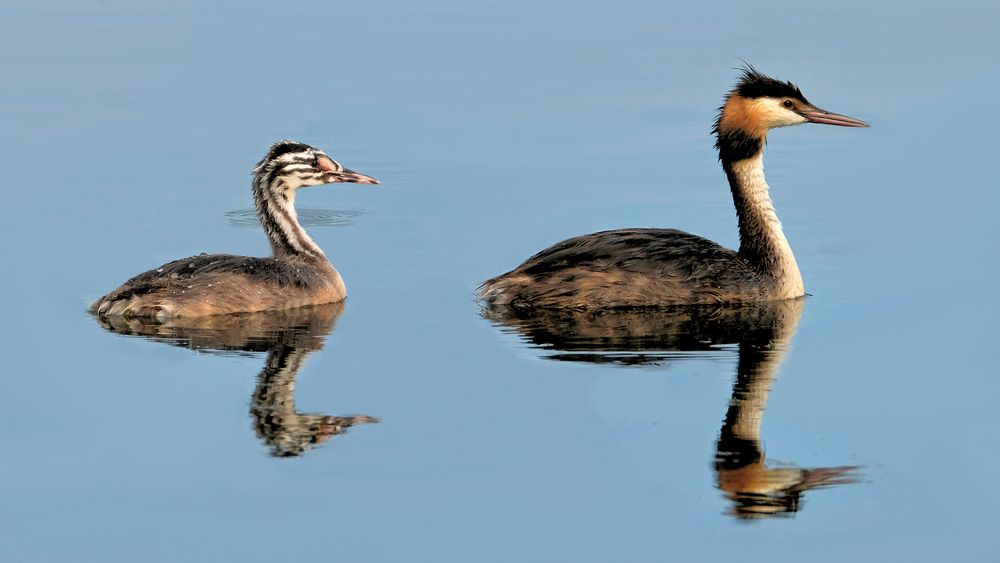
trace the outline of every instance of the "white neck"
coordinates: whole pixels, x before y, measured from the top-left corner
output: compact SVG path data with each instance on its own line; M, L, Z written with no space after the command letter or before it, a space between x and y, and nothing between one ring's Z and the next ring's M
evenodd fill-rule
M765 179L762 158L762 153L758 152L754 157L724 164L731 186L739 219L740 241L739 253L775 280L778 294L775 298L790 298L804 295L804 288L800 272L790 246L783 232L769 193L769 188Z

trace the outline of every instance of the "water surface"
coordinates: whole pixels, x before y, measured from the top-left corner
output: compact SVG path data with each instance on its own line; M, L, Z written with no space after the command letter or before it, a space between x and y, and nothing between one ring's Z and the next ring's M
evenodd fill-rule
M946 6L849 2L815 7L792 2L724 3L679 7L661 3L381 1L358 3L130 3L6 2L0 24L5 216L0 220L5 408L0 411L0 441L7 452L0 482L0 558L15 561L335 560L500 561L820 560L990 561L998 493L988 477L998 460L994 411L1000 392L994 360L997 273L993 117L983 104L1000 85L996 5L978 1ZM801 86L810 102L872 123L865 131L807 125L773 132L764 158L775 202L811 295L793 315L597 320L518 325L484 317L471 295L477 284L562 238L614 227L674 226L735 247L735 213L707 131L740 58ZM247 225L250 168L279 137L321 146L346 166L380 178L381 186L330 186L300 193L300 207L320 211L307 226L345 278L350 298L336 315L248 322L240 327L103 327L84 311L89 302L133 274L200 251L265 255L265 236ZM567 340L566 325L583 332Z

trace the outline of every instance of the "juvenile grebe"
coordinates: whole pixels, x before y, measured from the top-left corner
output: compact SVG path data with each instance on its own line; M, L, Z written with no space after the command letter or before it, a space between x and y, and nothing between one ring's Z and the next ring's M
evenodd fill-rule
M773 79L748 66L734 89L729 92L713 128L720 160L731 187L739 221L740 247L737 253L699 236L672 229L625 229L600 232L566 240L538 253L513 270L482 283L477 294L488 306L520 309L557 308L585 310L656 307L684 304L703 304L787 299L804 295L802 279L768 193L763 171L762 152L769 129L810 122L851 127L867 127L863 121L822 110L810 104L794 84Z
M284 309L343 301L347 295L344 283L323 252L298 223L294 204L296 192L301 187L344 182L370 184L379 184L376 179L347 169L315 147L283 139L273 144L267 154L253 169L252 189L257 214L270 241L273 257L266 258L226 255L201 255L174 261L136 276L95 302L90 311L101 316L150 317L161 319Z

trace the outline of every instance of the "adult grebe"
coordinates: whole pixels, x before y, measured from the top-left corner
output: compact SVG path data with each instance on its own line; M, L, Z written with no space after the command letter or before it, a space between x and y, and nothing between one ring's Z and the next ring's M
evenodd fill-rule
M132 278L94 303L90 311L100 316L151 317L159 319L284 309L342 301L346 295L344 283L323 252L298 223L294 203L296 192L301 187L344 182L378 184L374 178L347 169L315 147L283 139L273 144L267 154L253 169L252 191L258 216L270 240L273 258L204 254L171 262Z
M482 283L477 294L488 306L520 309L549 308L593 310L787 299L804 295L802 279L768 193L763 171L762 152L769 129L808 122L853 127L868 127L863 121L822 110L810 104L794 84L772 79L747 66L735 88L729 92L713 128L720 160L731 187L739 221L740 247L737 253L699 236L672 229L625 229L600 232L566 240L538 253L513 270Z

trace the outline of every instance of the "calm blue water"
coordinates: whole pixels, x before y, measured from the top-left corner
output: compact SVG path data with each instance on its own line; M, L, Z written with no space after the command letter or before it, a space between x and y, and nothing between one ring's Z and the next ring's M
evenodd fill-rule
M971 1L945 6L847 1L816 8L800 2L719 3L682 7L656 2L360 2L356 3L112 2L3 2L0 6L0 144L4 182L0 239L4 406L0 411L0 559L12 561L594 561L844 560L985 561L995 558L997 437L996 300L997 254L994 93L1000 86L997 4ZM772 381L761 429L768 469L856 467L850 482L805 491L787 517L736 519L715 458L745 348L731 340L703 350L661 354L643 365L562 357L482 318L471 295L477 284L565 237L613 227L671 226L735 246L735 214L707 131L740 58L799 86L816 105L870 121L866 130L808 126L774 132L765 157L775 201L812 296L781 347L790 351L763 371ZM343 311L289 337L305 364L264 391L294 393L295 409L261 433L261 373L276 342L258 339L258 352L206 353L108 332L84 311L90 301L135 273L199 251L265 255L263 233L245 226L250 168L274 139L289 137L322 147L346 166L378 177L383 185L319 188L299 195L313 235L345 277L351 295ZM377 417L288 458L272 457L273 443L293 436L295 414ZM216 350L220 342L173 334L185 346Z

